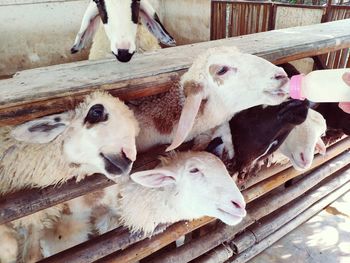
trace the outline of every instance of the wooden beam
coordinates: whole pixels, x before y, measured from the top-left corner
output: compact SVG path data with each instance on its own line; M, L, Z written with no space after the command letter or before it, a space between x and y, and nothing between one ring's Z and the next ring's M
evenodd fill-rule
M178 76L189 67L195 57L210 47L227 46L237 46L244 52L255 54L278 64L297 59L317 55L344 48L350 47L350 19L327 23L270 31L238 37L170 48L138 55L130 62L126 64L119 63L115 60L91 61L78 62L23 71L16 74L13 78L0 81L0 126L18 123L41 116L58 112L74 107L84 94L99 89L111 91L115 96L120 96L124 99L131 99L165 91L170 87Z

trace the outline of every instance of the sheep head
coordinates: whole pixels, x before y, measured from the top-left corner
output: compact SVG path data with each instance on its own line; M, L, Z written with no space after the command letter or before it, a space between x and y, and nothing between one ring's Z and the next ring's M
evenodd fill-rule
M80 29L76 37L71 53L76 53L86 46L93 38L98 28L101 20L102 21L106 34L110 41L111 50L118 60L122 62L129 62L136 50L136 39L137 27L139 19L158 40L162 43L169 46L175 45L175 41L169 34L161 23L154 9L147 0L117 0L91 0L86 11L85 12Z
M237 112L260 104L275 105L279 104L287 98L287 90L288 78L284 70L261 58L253 55L241 53L235 47L222 47L218 48L212 48L197 58L187 72L182 77L181 82L186 99L181 115L176 134L171 145L167 150L171 150L177 147L186 139L194 124L197 115L201 115L206 116L205 121L207 130L219 125L228 120Z
M230 176L221 160L212 154L205 152L185 152L174 154L169 158L163 159L160 167L152 170L137 172L131 175L131 179L142 186L154 188L164 187L172 190L173 196L169 192L169 198L175 198L173 203L169 204L179 218L176 220L192 219L199 218L203 216L211 216L216 217L225 223L231 225L238 224L246 214L245 207L245 202L243 197L232 178Z
M321 154L325 154L326 148L321 138L325 133L327 127L325 120L321 114L311 109L310 108L306 120L301 124L295 127L290 133L284 142L279 149L282 154L289 158L294 168L298 170L304 170L310 168L315 154L315 149L319 151Z
M88 175L95 173L103 173L109 178L113 180L121 175L125 175L130 172L133 162L136 158L136 151L135 138L138 133L138 125L132 112L118 99L106 93L96 92L87 97L74 111L49 116L30 121L18 126L12 131L12 135L16 140L23 141L30 143L48 143L53 142L59 138L62 142L61 148L63 157L70 166L79 168Z

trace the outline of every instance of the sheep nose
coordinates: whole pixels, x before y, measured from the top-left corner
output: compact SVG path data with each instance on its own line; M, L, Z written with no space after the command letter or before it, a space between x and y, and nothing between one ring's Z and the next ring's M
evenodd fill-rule
M300 153L300 157L303 162L305 163L305 158L303 153Z
M276 75L275 73L274 79L280 82L280 88L281 88L287 84L289 80L287 75L284 73L277 73Z
M100 153L100 156L103 158L105 169L108 173L115 175L120 175L129 173L131 169L132 163L132 162L123 152L120 154L106 154Z
M240 202L232 200L233 201L231 201L234 206L239 209L245 209L246 204L244 202Z
M127 155L124 150L123 150L121 154L122 159L123 159L125 164L129 165L133 162L132 161Z
M122 62L126 62L130 61L135 52L131 53L130 54L128 49L118 49L118 53L117 54L113 53L117 59L118 61Z
M289 77L284 73L279 73L275 74L274 78L277 80L281 80L286 79Z

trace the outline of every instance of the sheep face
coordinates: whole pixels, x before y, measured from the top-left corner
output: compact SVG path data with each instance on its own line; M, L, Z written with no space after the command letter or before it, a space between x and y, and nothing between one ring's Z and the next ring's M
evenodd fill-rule
M218 157L206 152L188 152L175 155L171 158L164 161L162 167L147 171L138 172L130 176L136 182L147 187L168 187L173 188L173 197L168 197L175 199L173 204L176 215L181 217L177 220L198 218L204 216L210 216L217 217L226 224L233 225L239 223L246 214L245 207L245 202L243 197L233 180L228 173L224 165Z
M295 127L288 136L285 141L280 148L280 152L289 158L294 168L301 171L310 168L315 154L315 149L319 151L321 154L325 154L326 148L321 138L324 134L326 130L326 122L321 114L311 109L309 109L308 115L305 121L300 125Z
M49 116L22 124L13 130L12 134L17 140L35 143L46 143L56 140L60 138L63 158L72 167L77 167L88 174L99 173L105 174L108 178L112 179L129 173L133 162L136 158L136 153L135 138L138 132L138 126L132 112L119 100L106 93L96 92L86 98L85 101L78 106L75 111Z
M133 0L92 0L89 4L82 21L81 27L76 37L74 45L70 51L73 53L80 51L93 37L99 25L100 21L102 21L105 31L110 41L111 50L118 60L122 62L129 62L136 50L136 36L139 17L142 23L146 25L150 32L159 39L159 41L167 45L175 45L175 41L165 30L153 8L147 0Z
M172 144L167 150L175 149L178 146L185 140L193 125L198 112L213 120L220 118L224 121L226 121L239 111L261 104L274 105L279 104L287 98L287 88L289 80L284 70L261 58L253 55L240 53L236 48L231 47L212 48L196 59L188 71L182 77L181 82L186 99L181 115L177 133ZM222 122L207 128L209 129L221 124Z

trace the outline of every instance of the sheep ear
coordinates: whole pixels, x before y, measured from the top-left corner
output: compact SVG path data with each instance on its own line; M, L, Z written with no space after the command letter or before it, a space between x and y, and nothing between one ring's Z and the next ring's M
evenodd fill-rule
M197 115L199 111L203 98L203 85L192 81L184 83L184 92L187 92L187 96L183 107L177 129L175 135L171 144L166 150L167 151L174 150L179 146L185 141L193 126ZM188 92L185 90L189 90Z
M48 116L31 121L27 122L16 127L12 130L11 134L15 139L19 141L23 141L29 143L47 143L53 140L60 134L64 131L70 122L70 115L67 111L66 113L64 113Z
M90 2L84 15L82 21L80 29L77 35L73 46L71 49L71 53L73 54L83 49L87 44L91 42L97 30L100 23L100 18L97 6L96 5L93 1L90 1Z
M160 20L157 14L151 5L147 0L142 0L140 4L140 8L139 15L141 19L141 23L145 26L146 26L149 31L163 44L169 46L174 46L176 45L176 41L174 39L167 31L160 21Z
M175 184L176 179L176 174L168 170L164 169L152 169L154 170L149 170L145 171L137 172L130 175L131 179L135 182L145 187L154 188L162 187L168 185Z
M320 138L319 138L316 144L316 148L321 155L325 155L326 153L326 147L322 139Z

